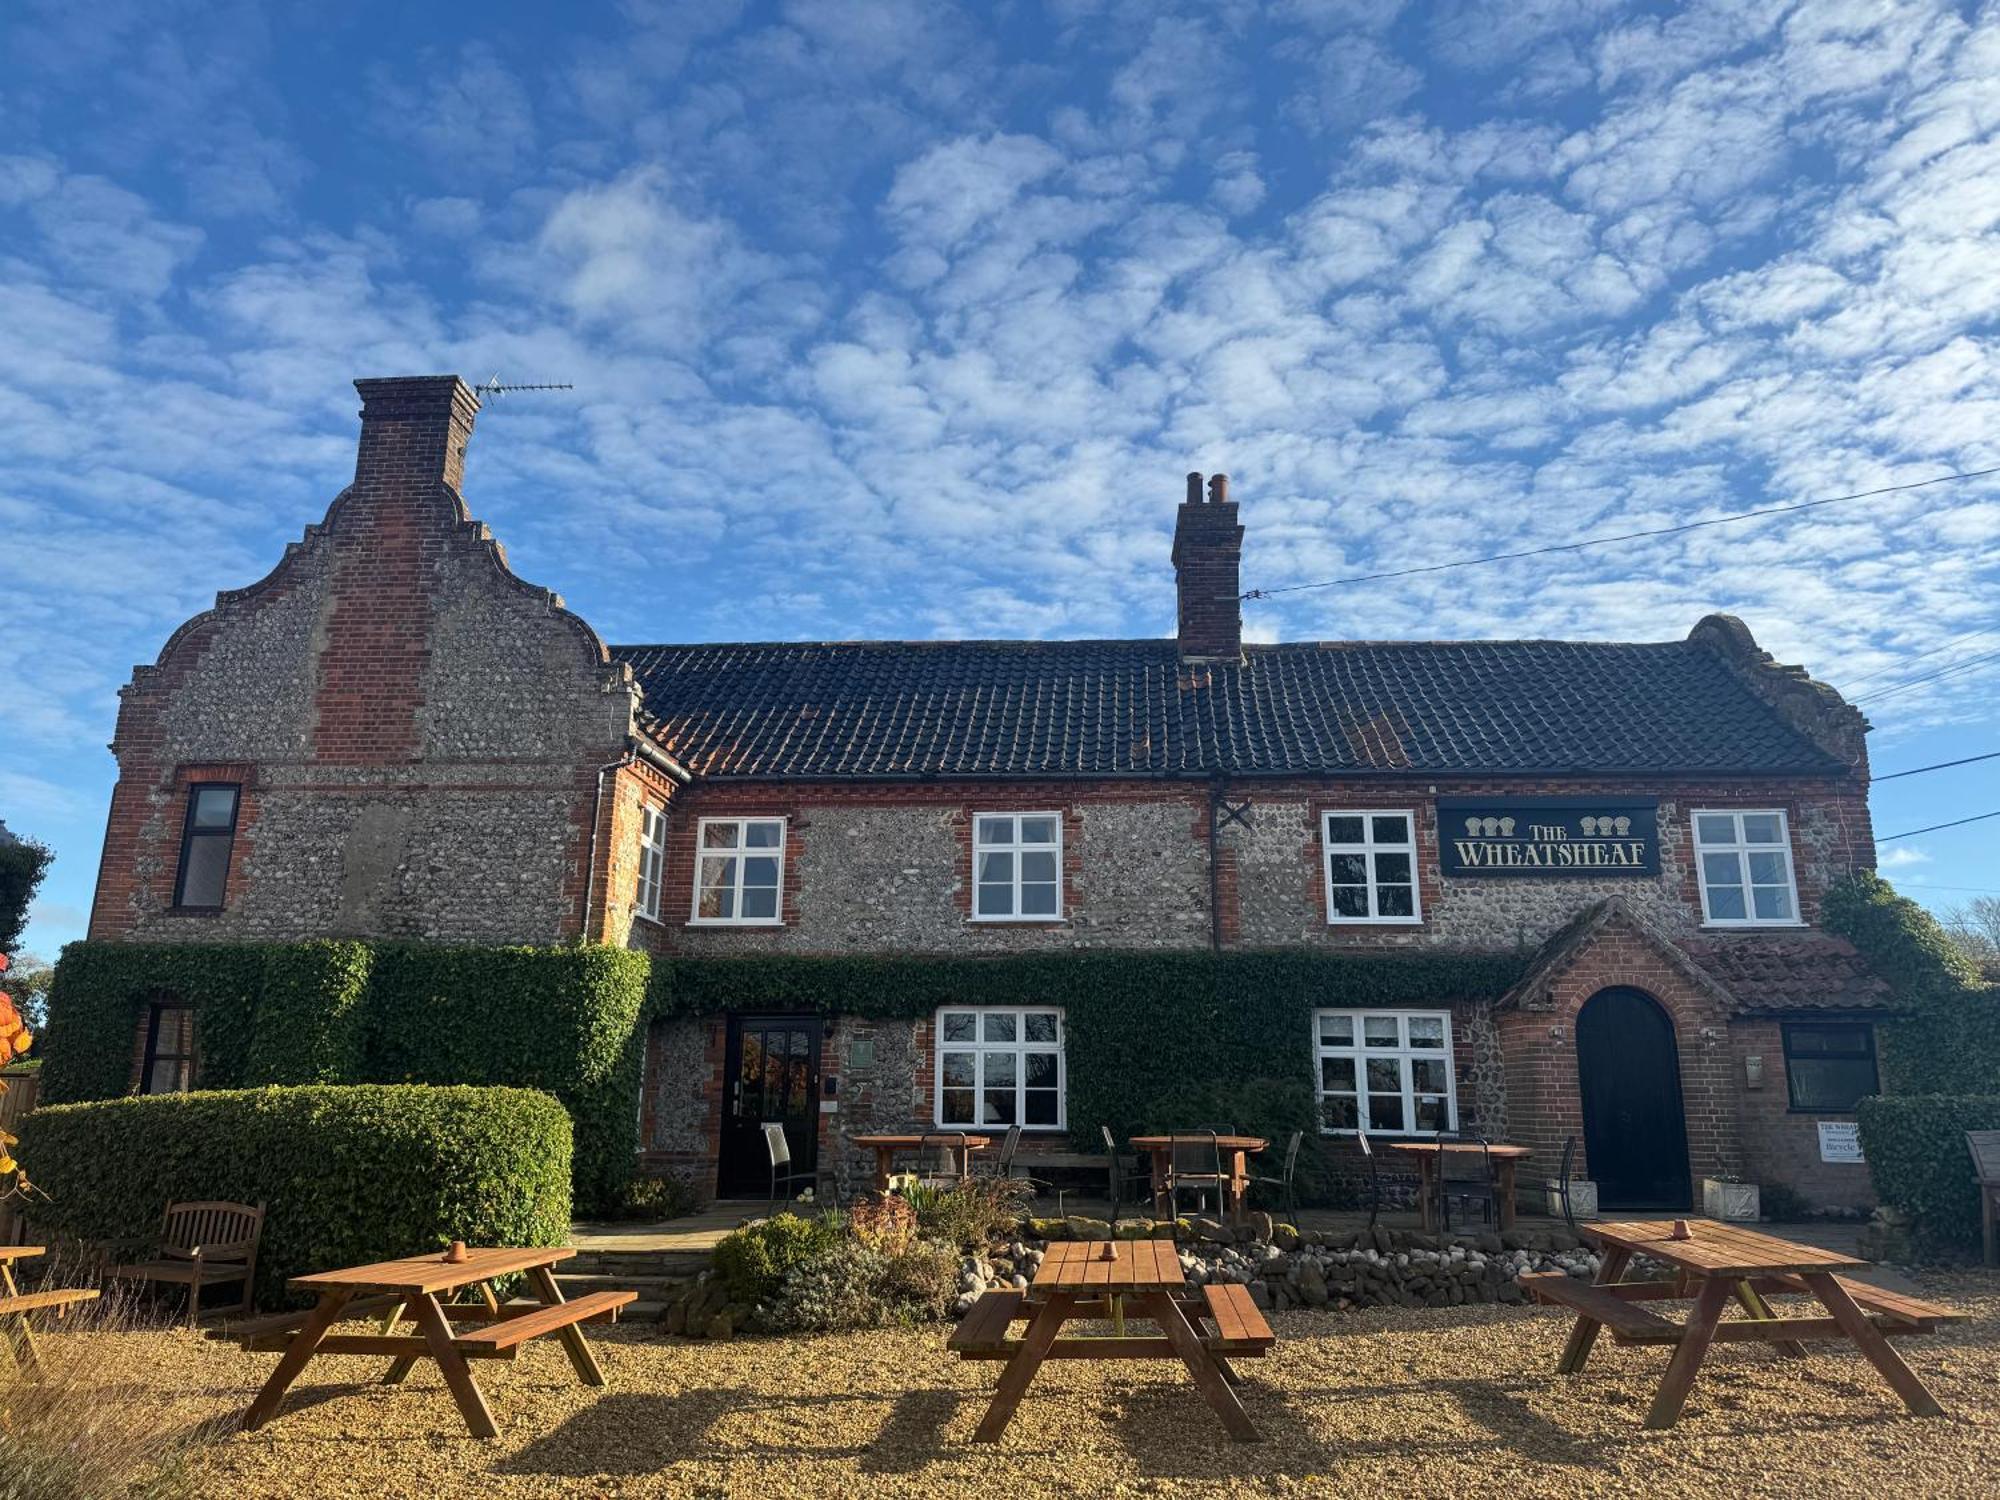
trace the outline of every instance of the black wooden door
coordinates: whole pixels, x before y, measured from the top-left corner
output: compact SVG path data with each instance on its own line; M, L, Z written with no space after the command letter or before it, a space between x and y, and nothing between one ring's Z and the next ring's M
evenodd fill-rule
M782 1124L795 1171L811 1172L816 1161L822 1021L816 1016L775 1016L731 1016L728 1025L718 1190L724 1196L764 1196L770 1191L770 1164L763 1128L768 1121Z
M1670 1017L1656 1001L1636 989L1618 988L1601 991L1586 1002L1578 1017L1576 1041L1588 1174L1597 1184L1600 1204L1609 1208L1686 1209L1691 1201L1686 1134L1675 1036Z

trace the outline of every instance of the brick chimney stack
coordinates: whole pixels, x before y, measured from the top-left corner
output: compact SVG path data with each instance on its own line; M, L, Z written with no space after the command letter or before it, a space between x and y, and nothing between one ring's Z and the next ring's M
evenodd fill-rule
M1228 498L1228 476L1219 473L1210 477L1205 498L1201 473L1188 474L1186 499L1179 509L1172 553L1177 578L1179 647L1182 658L1239 660L1241 656L1240 558L1243 527L1237 522L1238 506Z
M480 405L478 397L455 375L357 379L354 384L362 399L361 430L355 479L356 490L397 489L410 485L429 486L440 481L461 492L465 452Z

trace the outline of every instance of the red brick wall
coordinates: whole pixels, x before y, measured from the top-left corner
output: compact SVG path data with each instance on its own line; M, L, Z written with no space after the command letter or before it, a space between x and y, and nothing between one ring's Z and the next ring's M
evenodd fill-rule
M1731 1024L1730 1036L1741 1100L1740 1108L1746 1179L1764 1185L1781 1184L1794 1188L1819 1206L1873 1207L1875 1199L1866 1164L1828 1163L1820 1159L1818 1124L1823 1120L1852 1122L1853 1113L1793 1113L1790 1108L1782 1038L1782 1022L1776 1019L1744 1019ZM1761 1087L1748 1086L1745 1059L1753 1056L1762 1058ZM1848 1019L1844 1017L1814 1017L1818 1019Z

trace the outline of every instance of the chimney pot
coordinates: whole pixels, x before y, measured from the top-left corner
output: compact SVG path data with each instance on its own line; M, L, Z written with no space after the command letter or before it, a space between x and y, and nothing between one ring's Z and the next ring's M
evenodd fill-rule
M1224 474L1216 474L1209 479L1209 501L1213 504L1228 504L1228 476Z
M1197 504L1202 502L1203 496L1203 475L1198 472L1189 472L1187 476L1187 485L1186 502L1190 504Z

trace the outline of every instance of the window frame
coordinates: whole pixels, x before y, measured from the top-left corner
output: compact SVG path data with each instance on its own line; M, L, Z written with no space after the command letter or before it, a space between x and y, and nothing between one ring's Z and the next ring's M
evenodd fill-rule
M1388 807L1368 808L1343 807L1320 809L1322 890L1327 926L1423 925L1419 825L1416 809ZM1410 859L1411 912L1407 915L1379 915L1379 886L1376 859L1377 853L1406 853ZM1338 913L1332 862L1337 854L1361 854L1367 862L1368 916L1349 916ZM1398 816L1407 820L1408 843L1384 844L1375 842L1372 818ZM1365 839L1359 844L1331 839L1331 820L1355 817L1363 819Z
M1058 810L974 810L971 814L971 844L970 921L985 923L1050 923L1066 921L1066 899L1063 856L1064 850L1063 814ZM1006 914L983 914L979 908L981 854L987 852L1004 852L1012 855L1013 912ZM1052 853L1055 863L1055 911L1051 913L1022 913L1022 856L1024 852ZM1055 838L1053 844L1023 844L1019 833L1023 819L1048 818L1054 826ZM1012 822L1013 838L1006 843L984 843L980 837L981 821L1002 817Z
M196 1057L193 1007L184 1003L156 1001L149 1003L146 1038L142 1058L138 1093L144 1097L158 1094L192 1092ZM158 1050L162 1018L170 1012L185 1014L186 1051L163 1053ZM181 1087L169 1090L157 1090L152 1087L155 1068L161 1061L180 1064Z
M1711 807L1691 809L1689 816L1690 850L1695 870L1704 926L1724 928L1793 928L1805 926L1798 896L1796 866L1787 810L1776 807ZM1781 852L1785 863L1786 889L1792 914L1789 918L1767 918L1756 915L1755 890L1776 888L1772 882L1752 882L1748 856L1753 852ZM1746 909L1743 917L1716 917L1712 913L1705 855L1732 855L1736 860ZM1750 844L1743 835L1743 819L1766 815L1777 818L1781 841L1775 844ZM1701 835L1701 818L1730 817L1735 835L1727 845L1705 845Z
M240 824L243 784L235 781L206 780L189 782L173 895L173 910L193 912L219 912L226 908L230 870L233 863L234 841ZM189 868L189 857L196 839L223 841L224 849L219 897L214 903L191 903L185 899ZM226 827L196 827L196 813L203 793L226 789L231 795L229 820Z
M1872 1021L1852 1020L1814 1019L1781 1021L1781 1055L1785 1070L1787 1090L1787 1114L1819 1115L1854 1115L1860 1100L1880 1091L1879 1051L1875 1025ZM1802 1105L1798 1101L1794 1083L1794 1061L1825 1061L1826 1055L1794 1057L1793 1042L1795 1032L1823 1032L1856 1030L1864 1034L1867 1042L1866 1059L1874 1076L1874 1087L1857 1097L1855 1103L1847 1106Z
M1005 1053L1016 1058L1015 1099L1016 1121L1024 1132L1060 1133L1067 1130L1066 1011L1061 1005L943 1005L933 1014L933 1122L939 1129L980 1133L1008 1129L1007 1122L980 1123L976 1117L983 1114L986 1089L984 1058L990 1054ZM1052 1123L1026 1123L1027 1053L1050 1051L1048 1044L1025 1041L1025 1018L1031 1014L1053 1014L1056 1022L1056 1038L1053 1049L1056 1060L1056 1120ZM972 1087L975 1121L947 1120L945 1109L944 1059L947 1051L975 1053L975 1072ZM1017 1021L1015 1042L990 1044L984 1040L984 1016L1010 1013ZM946 1042L945 1017L949 1014L966 1014L975 1017L975 1039L970 1042Z
M1312 1012L1310 1037L1316 1110L1322 1137L1353 1137L1358 1127L1337 1127L1326 1124L1325 1101L1330 1097L1352 1097L1356 1102L1356 1119L1372 1138L1417 1139L1436 1136L1437 1130L1417 1127L1413 1060L1442 1058L1446 1084L1444 1094L1447 1133L1458 1131L1460 1117L1456 1093L1455 1043L1452 1011L1447 1008L1373 1008L1319 1007ZM1378 1128L1367 1113L1366 1102L1372 1091L1367 1087L1366 1064L1371 1057L1398 1059L1405 1126L1399 1129ZM1352 1058L1355 1063L1355 1089L1327 1091L1322 1061L1330 1057ZM1443 1049L1414 1049L1409 1043L1408 1021L1438 1019L1443 1025ZM1367 1018L1396 1017L1399 1043L1395 1048L1368 1048L1365 1044ZM1321 1021L1333 1016L1352 1017L1354 1044L1344 1047L1322 1041Z
M634 904L637 915L659 922L665 883L668 828L668 816L666 806L642 800L638 871ZM696 906L700 900L697 887ZM780 881L782 898L782 867Z
M789 815L747 814L698 818L696 827L689 925L707 927L784 927L784 912ZM780 828L776 846L756 846L759 857L772 856L777 862L774 915L770 917L707 917L700 915L704 866L709 859L732 858L737 861L733 907L739 914L742 908L743 874L746 853L753 847L742 841L734 847L709 849L705 841L707 828L719 824L735 824L744 830L741 836L746 841L749 824L774 822Z

